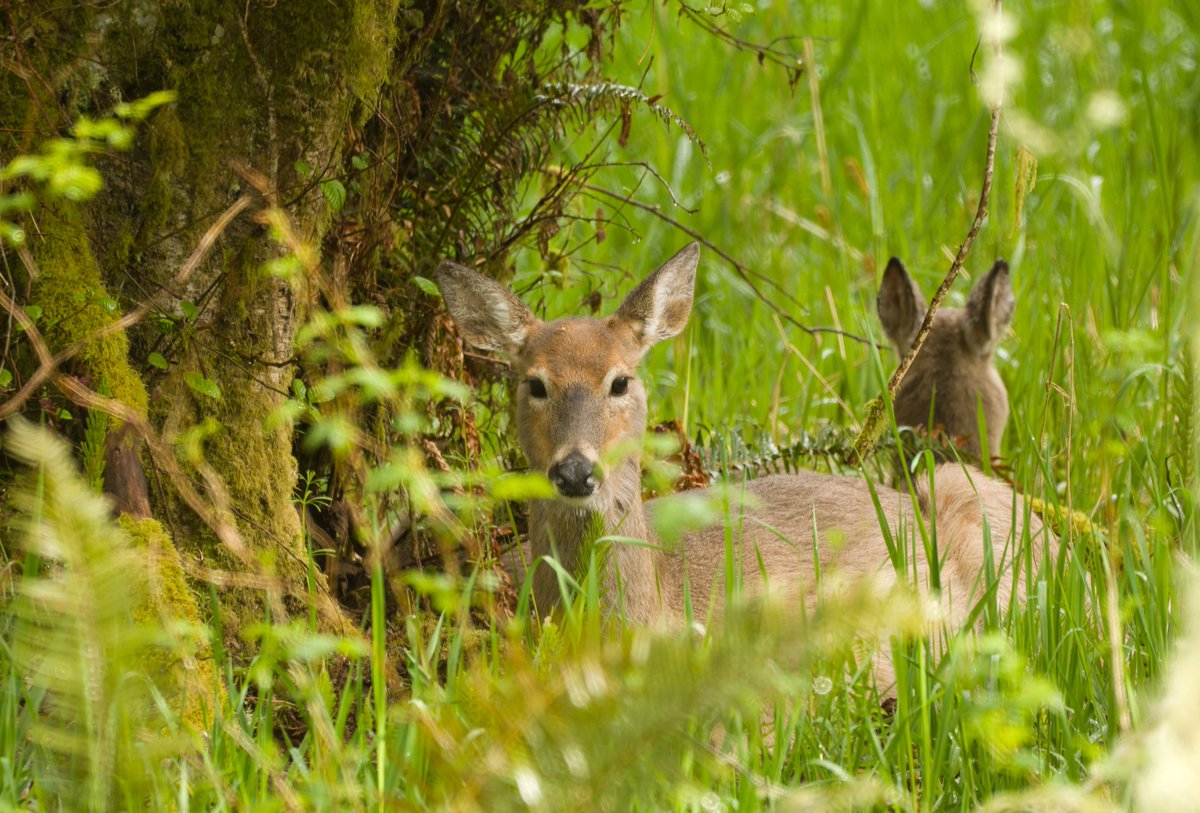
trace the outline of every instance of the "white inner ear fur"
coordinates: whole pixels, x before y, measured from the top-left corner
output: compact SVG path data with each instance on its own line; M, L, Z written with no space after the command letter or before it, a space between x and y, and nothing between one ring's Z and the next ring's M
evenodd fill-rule
M656 272L656 278L651 289L651 312L644 317L642 332L643 354L649 346L678 334L686 327L693 301L695 277L699 256L698 244L691 244L673 257ZM679 324L668 324L666 317L673 305L681 307L686 314Z
M481 307L491 312L494 316L495 323L503 335L503 339L509 346L501 349L512 350L522 345L528 333L528 323L516 309L504 291L488 288L478 291L482 300Z
M651 313L646 318L643 330L643 343L647 345L652 344L667 338L671 335L664 323L664 316L667 305L675 296L669 289L675 289L674 273L669 272L662 275L653 289Z

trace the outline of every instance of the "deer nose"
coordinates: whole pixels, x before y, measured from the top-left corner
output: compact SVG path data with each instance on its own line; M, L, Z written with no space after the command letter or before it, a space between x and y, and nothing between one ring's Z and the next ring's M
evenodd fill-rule
M595 463L577 451L570 453L567 457L551 466L548 472L548 477L561 495L569 497L588 497L596 491L598 483L595 473Z

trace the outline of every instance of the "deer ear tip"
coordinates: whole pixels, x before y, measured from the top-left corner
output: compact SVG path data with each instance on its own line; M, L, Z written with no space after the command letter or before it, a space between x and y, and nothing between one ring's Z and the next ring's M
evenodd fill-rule
M1002 258L998 258L995 262L992 269L992 273L1001 273L1009 271L1009 266L1006 260Z
M687 245L677 253L676 258L683 261L694 270L698 264L701 251L701 244L697 241L693 241Z
M440 281L445 278L456 276L461 271L461 267L454 263L448 260L441 260L435 271L435 276Z
M903 264L899 258L893 255L889 260L885 268L885 275L894 274L898 273L902 275L907 276L906 270Z

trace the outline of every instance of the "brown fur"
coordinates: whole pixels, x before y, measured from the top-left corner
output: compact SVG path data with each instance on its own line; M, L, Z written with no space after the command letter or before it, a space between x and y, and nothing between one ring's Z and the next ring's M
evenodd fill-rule
M126 513L137 520L151 516L147 481L140 457L141 440L128 425L123 425L107 434L105 450L104 491L111 497L116 514Z
M646 347L683 329L690 307L698 250L691 245L635 289L615 316L606 319L568 318L541 324L530 313L515 320L530 325L519 342L508 345L516 381L517 420L521 444L533 469L546 472L569 454L580 453L595 461L602 482L590 497L533 501L530 525L534 557L555 555L568 572L578 572L586 539L598 517L608 533L655 543L649 520L670 496L642 505L638 450L646 419L646 394L634 375ZM913 535L918 515L909 496L881 485L875 487L879 509L866 481L802 471L728 486L747 495L747 506L724 524L687 534L677 547L614 544L604 586L606 602L634 621L680 623L688 596L699 619L720 611L725 595L726 527L734 529L733 544L742 574L744 594L757 595L771 584L810 604L817 593L817 561L823 574L837 572L876 580L883 590L898 582L879 518L908 551L908 570L921 586L928 586L932 572L919 536ZM980 589L987 558L992 558L1000 606L1025 592L1012 556L1014 532L1031 534L1035 555L1055 540L1018 495L979 472L948 464L936 468L932 501L926 483L918 484L917 505L923 518L932 518L940 568L941 595L952 626L964 623ZM446 296L456 322L461 318L454 303L466 300L508 302L490 288L501 286L487 278L445 263L438 275L444 291L463 284L485 290L485 294ZM543 613L558 601L559 589L555 571L542 565L534 573L534 598ZM515 317L505 311L496 321L487 342L494 347ZM610 391L614 376L631 375L627 393L617 396ZM881 660L876 664L881 688L891 685L890 665ZM543 381L546 397L532 397L528 378ZM487 317L474 311L470 322L476 331Z
M976 284L964 309L942 308L936 313L930 334L904 380L894 404L897 423L915 427L942 427L950 437L960 441L968 452L977 457L982 454L979 432L979 411L986 426L988 456L998 455L1009 412L1007 392L994 364L994 349L1011 321L1014 305L1008 266L1001 260ZM901 358L908 352L927 310L923 296L898 259L890 259L877 300L878 316Z

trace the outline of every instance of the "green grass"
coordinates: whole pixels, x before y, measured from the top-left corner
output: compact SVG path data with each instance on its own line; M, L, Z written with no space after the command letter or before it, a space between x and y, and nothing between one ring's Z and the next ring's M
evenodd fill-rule
M821 810L836 809L971 810L1013 793L1056 794L1048 809L1132 806L1131 769L1112 754L1158 724L1152 701L1166 681L1185 588L1181 555L1194 547L1195 371L1188 359L1200 205L1200 13L1192 2L1064 3L1007 2L1017 30L1005 47L1024 75L1009 88L990 217L967 266L977 273L1004 255L1013 268L1018 310L998 363L1013 405L1003 452L1023 490L1086 515L1096 534L1067 531L1051 576L1025 606L983 613L987 634L942 648L921 639L892 643L902 692L892 715L881 710L846 645L847 629L888 615L854 595L807 620L736 615L701 639L604 628L593 574L560 626L537 629L517 619L480 625L478 583L442 584L445 613L389 619L404 631L402 648L383 636L383 578L375 578L372 642L330 640L305 629L266 629L251 669L236 672L219 646L215 655L224 692L204 732L187 731L167 699L86 717L123 721L110 737L41 737L55 682L32 674L12 646L21 617L9 602L0 616L0 808L204 810ZM807 76L791 89L781 71L731 50L649 1L631 7L608 75L663 98L706 142L711 168L682 134L635 114L627 148L611 147L610 159L655 165L689 213L635 167L604 170L592 183L661 209L754 271L756 284L791 319L878 339L873 293L888 255L900 255L929 295L971 222L980 183L988 113L969 72L979 28L968 3L809 3L765 2L733 30L752 42L789 34L812 36L826 151L822 161ZM646 361L653 418L685 418L690 434L709 427L737 454L738 438L788 440L827 423L852 427L895 360L850 339L808 336L783 321L710 251L702 262L697 305L689 331ZM580 310L593 287L614 298L688 240L650 215L599 195L579 199L576 214L617 218L600 243L591 224L577 223L555 240L573 255L564 286L540 281L545 270L531 251L519 257L520 279L552 316ZM1023 145L1038 159L1038 181L1016 219L1014 150ZM113 670L141 668L144 651L172 644L151 640L120 650L102 649ZM114 787L107 797L81 801L84 778ZM112 776L92 776L108 747L121 751ZM1124 118L1102 127L1094 114L1115 98ZM760 732L764 703L776 709L773 739ZM132 701L112 686L101 699Z

